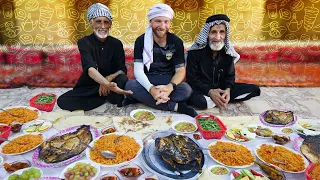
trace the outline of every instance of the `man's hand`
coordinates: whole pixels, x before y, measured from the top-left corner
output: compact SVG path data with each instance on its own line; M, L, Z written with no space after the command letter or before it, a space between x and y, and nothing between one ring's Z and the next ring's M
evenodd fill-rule
M134 93L131 90L127 91L122 89L118 87L116 83L112 82L110 82L104 85L100 85L99 91L99 95L102 96L102 95L105 96L109 95L111 91L112 91L118 94L124 94L126 95Z
M122 94L127 95L133 94L134 93L130 90L124 90L120 88L117 86L116 87L112 87L111 90L112 91L118 94Z
M225 106L226 109L228 102L229 104L230 98L230 88L227 88L223 94L222 95L222 99L223 97L226 101Z
M159 90L160 90L160 92L159 97L156 98L167 99L168 99L173 90L173 86L170 84L166 85L159 85L154 87Z
M164 89L163 85L159 85L161 86L155 86L151 87L150 92L150 93L157 102L156 103L157 105L162 103L166 103L169 99L170 100L168 93L169 92L162 91L160 90L164 90Z
M114 80L115 79L115 75L113 74L111 74L107 76L106 79L110 82Z
M216 89L211 89L208 94L210 97L219 108L222 109L226 108L229 100L227 101L223 96L223 94L228 90L224 91L226 90ZM228 94L227 92L226 95L224 96L228 96L227 94ZM229 98L230 100L230 95Z
M106 96L110 94L110 92L111 88L116 87L117 87L117 84L113 82L109 82L103 85L100 85L99 90L99 95L102 96Z

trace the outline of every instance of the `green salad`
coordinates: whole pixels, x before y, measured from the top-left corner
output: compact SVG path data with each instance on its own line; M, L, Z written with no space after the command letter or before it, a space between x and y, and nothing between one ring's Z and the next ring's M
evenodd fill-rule
M35 102L35 103L40 104L48 104L52 102L53 102L53 101L55 97L54 95L42 95L38 96L38 97Z
M200 125L203 128L201 129L212 131L220 131L221 128L220 127L217 121L213 120L210 118L199 118L198 121Z
M154 120L155 118L154 114L153 113L148 111L142 111L144 110L140 111L139 111L134 114L133 117L137 120L145 121L146 120Z

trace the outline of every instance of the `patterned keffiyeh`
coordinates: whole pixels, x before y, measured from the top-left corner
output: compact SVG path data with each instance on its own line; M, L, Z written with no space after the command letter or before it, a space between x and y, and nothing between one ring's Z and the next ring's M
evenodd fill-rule
M112 18L112 15L109 8L103 4L99 3L96 3L92 5L88 8L87 16L88 22L92 19L99 17L107 17L110 21L114 20Z
M210 30L211 27L218 24L225 24L226 28L226 37L224 41L225 46L224 47L226 54L227 54L233 57L234 63L235 63L240 59L240 55L236 52L231 42L230 41L230 26L229 24L230 20L227 16L222 14L217 14L219 15L214 15L208 18L205 25L203 27L198 36L198 37L195 42L187 51L187 53L192 50L196 50L205 48L208 43L208 38Z

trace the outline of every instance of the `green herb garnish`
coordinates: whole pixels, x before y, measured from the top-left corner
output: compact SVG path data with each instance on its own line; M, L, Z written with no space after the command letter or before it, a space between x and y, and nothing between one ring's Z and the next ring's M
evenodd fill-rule
M53 102L53 101L55 97L56 96L50 95L41 95L36 99L35 103L40 104L47 104Z
M220 131L220 127L217 121L213 120L210 118L206 119L208 118L199 118L198 121L200 125L204 130L215 131Z

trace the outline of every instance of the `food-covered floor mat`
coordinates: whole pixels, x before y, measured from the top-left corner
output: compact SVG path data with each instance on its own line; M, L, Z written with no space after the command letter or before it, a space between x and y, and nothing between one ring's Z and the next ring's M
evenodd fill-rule
M316 119L320 119L320 88L313 88L269 87L261 87L261 95L244 102L231 103L226 110L221 111L217 108L215 108L204 110L196 110L200 113L208 113L223 116L256 116L268 109L284 109L293 111L297 115L304 118ZM49 93L53 93L59 96L71 88L35 88L21 87L23 88L7 89L0 89L0 107L3 108L9 106L24 105L29 106L29 100L34 96L42 92ZM139 103L137 104L133 104L120 108L109 103L106 103L101 106L93 110L84 112L85 115L96 115L119 116L128 116L132 110L140 108L150 109L154 112L159 113L163 111L153 109ZM53 111L61 110L56 104Z

